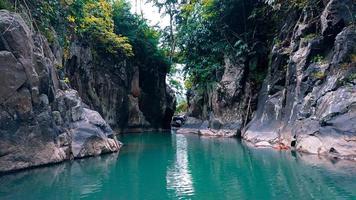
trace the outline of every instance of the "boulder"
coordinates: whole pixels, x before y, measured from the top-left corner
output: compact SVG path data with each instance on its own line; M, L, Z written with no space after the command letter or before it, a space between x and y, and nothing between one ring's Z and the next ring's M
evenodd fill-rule
M118 151L121 146L121 144L114 139L115 137L114 133L108 124L103 119L98 112L84 108L81 117L83 120L78 121L72 124L72 126L70 130L72 134L72 141L71 145L73 153L74 158L80 158L90 156L101 155L99 154Z

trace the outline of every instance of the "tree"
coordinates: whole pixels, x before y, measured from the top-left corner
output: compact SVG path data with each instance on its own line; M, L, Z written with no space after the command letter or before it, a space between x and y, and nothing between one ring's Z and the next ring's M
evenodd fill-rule
M161 36L160 32L153 27L150 27L145 19L141 16L130 12L131 6L126 0L116 0L113 5L113 17L115 28L115 33L119 35L123 35L127 37L133 46L134 57L133 60L137 63L142 65L144 62L147 67L155 65L165 69L162 71L168 71L170 63L167 58L163 49L159 47L159 40Z
M175 56L176 42L175 35L176 17L179 12L179 1L177 0L162 0L164 1L158 0L149 0L146 2L150 2L154 4L159 10L163 17L168 15L169 19L169 26L164 28L165 32L168 37L165 37L163 42L168 44L169 50L169 55L168 55L170 62L173 62L174 54Z

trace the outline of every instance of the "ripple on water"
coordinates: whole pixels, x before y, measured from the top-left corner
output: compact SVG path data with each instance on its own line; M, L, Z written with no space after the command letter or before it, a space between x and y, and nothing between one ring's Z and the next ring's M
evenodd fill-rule
M175 138L176 144L172 146L176 147L175 148L175 158L173 164L167 168L167 176L166 174L167 188L168 192L173 191L175 195L174 196L179 198L180 197L190 196L194 195L194 190L192 176L189 166L188 158L188 154L187 139L182 135L177 135L176 140Z
M119 154L113 154L69 162L62 164L0 176L0 200L31 200L72 199L129 200L143 199L147 200L168 199L201 199L205 200L246 199L282 200L287 199L356 199L356 163L342 160L331 162L327 159L316 156L287 152L280 152L269 149L258 149L249 147L235 139L213 138L204 138L193 135L157 134L148 134L123 135L120 139L126 144Z

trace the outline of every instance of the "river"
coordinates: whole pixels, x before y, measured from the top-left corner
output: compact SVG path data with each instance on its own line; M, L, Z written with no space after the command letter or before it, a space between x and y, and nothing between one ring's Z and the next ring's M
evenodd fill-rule
M167 133L147 133L139 134L122 135L119 139L125 144L120 153L85 159L39 168L27 170L6 175L0 177L0 200L30 200L97 199L101 200L122 199L128 200L141 199L149 200L172 199L200 199L204 200L235 199L271 199L275 200L284 199L356 199L356 163L347 161L330 161L325 158L287 151L277 151L270 149L256 149L234 138L206 138L193 135L179 135Z

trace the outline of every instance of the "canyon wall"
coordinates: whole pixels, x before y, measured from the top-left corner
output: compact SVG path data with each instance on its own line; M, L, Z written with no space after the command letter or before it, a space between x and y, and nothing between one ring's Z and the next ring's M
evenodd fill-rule
M354 23L355 3L351 0L332 0L320 2L312 7L305 7L301 12L291 11L285 16L276 40L268 55L261 55L255 60L249 56L237 57L226 55L224 71L221 79L213 89L200 93L194 90L188 92L189 109L187 122L183 129L179 130L180 133L191 132L212 136L239 136L257 146L282 147L292 148L309 153L354 159L356 155L356 88L355 84L356 74L355 60L356 52L356 31ZM266 76L260 87L256 87L256 81L251 81L251 74L249 70L250 63L257 63L257 66L266 66Z
M75 90L69 88L65 81L58 78L56 67L61 61L56 58L45 37L31 29L25 22L19 14L15 14L5 10L0 10L0 30L1 34L0 47L0 173L53 163L57 163L66 160L91 156L118 151L122 144L116 140L115 133L99 114L85 105Z
M26 10L18 9L16 14L5 10L0 11L0 137L0 173L60 162L67 160L118 151L122 145L116 138L116 134L120 133L170 130L170 122L175 110L176 103L174 92L166 84L166 75L170 67L160 63L138 63L134 59L119 55L106 55L94 50L93 45L74 34L71 39L69 49L60 44L59 34L51 27L47 27L52 33L50 42L40 32L35 21Z
M170 122L175 110L175 106L176 102L174 93L166 84L167 67L163 67L158 64L137 64L133 59L124 58L118 62L117 59L113 60L107 57L100 56L94 58L91 48L77 41L73 43L70 49L70 56L65 65L66 74L69 78L71 86L78 90L85 103L102 114L105 120L116 130L120 132L136 132L158 130L170 130Z
M355 13L354 2L350 0L329 0L322 12L306 9L292 21L287 21L281 34L282 43L274 46L271 53L272 61L266 78L259 95L259 102L254 118L247 126L243 136L246 140L256 143L260 141L266 141L271 144L281 143L305 152L348 158L354 158L356 154L356 88L355 84L356 74L355 60L356 52L356 28L354 24L352 13Z

